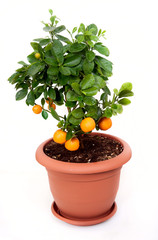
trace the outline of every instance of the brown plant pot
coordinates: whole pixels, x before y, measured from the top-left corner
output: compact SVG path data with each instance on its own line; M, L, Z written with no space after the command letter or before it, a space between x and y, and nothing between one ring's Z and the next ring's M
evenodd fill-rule
M70 223L74 225L84 226L93 225L104 221L108 219L114 215L116 211L117 207L115 202L115 198L119 187L120 171L123 164L130 160L131 156L131 150L128 144L124 141L117 137L105 134L99 133L90 133L93 135L100 135L108 137L114 139L118 141L122 144L124 149L122 153L116 157L112 158L113 159L98 162L88 163L72 163L64 162L53 159L49 157L44 153L43 149L46 143L48 143L51 139L47 140L39 146L36 152L36 158L39 163L46 167L48 173L50 188L55 201L52 205L52 211L55 216L64 221Z

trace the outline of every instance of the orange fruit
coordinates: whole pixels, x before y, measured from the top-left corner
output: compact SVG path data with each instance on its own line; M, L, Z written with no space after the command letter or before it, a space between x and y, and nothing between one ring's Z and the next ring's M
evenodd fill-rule
M69 139L69 140L65 142L65 148L70 151L74 151L78 150L78 149L80 145L78 138L77 138L73 137L75 138Z
M48 104L50 103L48 102L53 103L53 100L51 98L47 98L46 101L47 105Z
M49 111L50 109L50 107L54 109L55 111L56 107L56 106L53 102L49 108L49 104L48 107Z
M103 130L109 130L107 129L111 128L112 124L112 120L109 118L104 117L102 118L101 118L98 124L100 129Z
M42 107L39 105L35 105L35 107L34 105L32 109L35 114L40 114L42 111Z
M65 143L66 141L66 135L67 133L66 132L61 130L60 128L59 130L57 130L54 134L53 138L54 142L61 144Z
M95 123L94 119L90 117L86 117L88 118L83 119L80 124L81 130L86 133L87 132L88 132L92 131L95 127L96 124Z
M36 59L40 59L41 55L41 54L37 52L36 54L35 52L35 57Z

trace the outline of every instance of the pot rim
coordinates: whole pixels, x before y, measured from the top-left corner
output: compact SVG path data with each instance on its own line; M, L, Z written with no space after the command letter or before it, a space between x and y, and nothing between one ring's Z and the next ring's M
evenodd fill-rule
M97 162L83 163L75 163L65 162L54 159L51 158L44 153L43 149L46 144L50 141L53 139L51 138L49 139L40 144L36 151L36 160L42 165L46 167L46 169L52 170L58 172L72 174L88 174L104 172L116 169L117 168L122 167L122 165L129 161L132 155L132 152L130 146L123 140L115 136L103 133L89 133L92 135L99 135L108 137L120 142L122 144L123 148L123 149L122 153L115 157L108 160L101 161Z

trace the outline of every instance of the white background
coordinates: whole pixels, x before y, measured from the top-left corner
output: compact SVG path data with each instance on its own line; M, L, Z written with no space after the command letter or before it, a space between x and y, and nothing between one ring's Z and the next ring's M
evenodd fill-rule
M0 104L0 147L1 151L0 166L0 239L5 240L48 240L52 239L57 240L63 239L68 240L76 239L97 240L141 240L158 240L158 214L157 175L158 159L157 155L158 149L156 135L158 131L157 125L158 121L158 103L157 99L158 87L157 71L158 67L158 28L157 1L151 0L147 1L139 0L128 1L124 0L103 0L63 1L59 0L53 1L19 0L6 0L1 2L0 11ZM119 87L124 82L129 81L133 83L135 96L130 106L124 108L124 113L117 117L113 117L113 127L107 132L126 140L130 145L134 154L131 161L123 167L121 178L120 187L117 198L118 211L115 216L106 222L95 226L87 227L77 227L62 222L54 217L50 211L50 207L53 200L49 189L46 170L36 162L34 155L36 149L41 142L51 137L56 129L56 121L51 117L46 121L40 116L33 114L31 107L26 106L24 101L15 102L15 88L7 82L7 78L18 68L17 61L26 60L26 56L32 51L29 43L35 38L47 36L42 30L41 20L47 21L49 17L48 8L53 8L55 13L70 30L82 22L86 24L94 23L101 28L107 30L105 45L109 48L111 53L109 58L114 64L114 73L110 80L111 91L114 87Z

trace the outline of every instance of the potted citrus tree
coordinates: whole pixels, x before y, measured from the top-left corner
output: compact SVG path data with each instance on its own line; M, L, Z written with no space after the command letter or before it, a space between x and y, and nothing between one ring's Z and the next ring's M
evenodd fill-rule
M102 43L101 39L105 37L105 31L99 30L95 24L91 24L86 27L82 22L79 27L74 27L71 33L64 25L58 25L59 19L54 15L52 10L49 11L51 15L49 24L43 22L45 31L49 33L49 37L34 39L31 43L33 50L31 54L27 56L28 64L20 60L19 64L23 65L8 79L11 84L15 84L17 101L26 98L26 104L32 107L33 113L41 115L44 119L48 118L49 114L58 121L57 125L59 129L55 132L53 137L47 140L39 146L36 152L36 158L39 163L46 167L48 172L50 187L55 201L52 205L52 212L60 219L66 222L77 225L90 225L102 222L113 216L116 211L116 207L115 199L119 184L120 171L122 166L131 158L131 151L129 145L124 141L119 138L103 133L92 133L93 129L107 131L112 125L111 117L122 113L124 105L130 104L130 100L126 97L133 97L132 84L128 82L124 83L119 89L114 89L112 95L108 85L109 78L112 74L112 62L107 59L109 52L108 48ZM59 115L58 110L63 104L66 108L67 114ZM69 37L61 35L63 30L67 30Z

